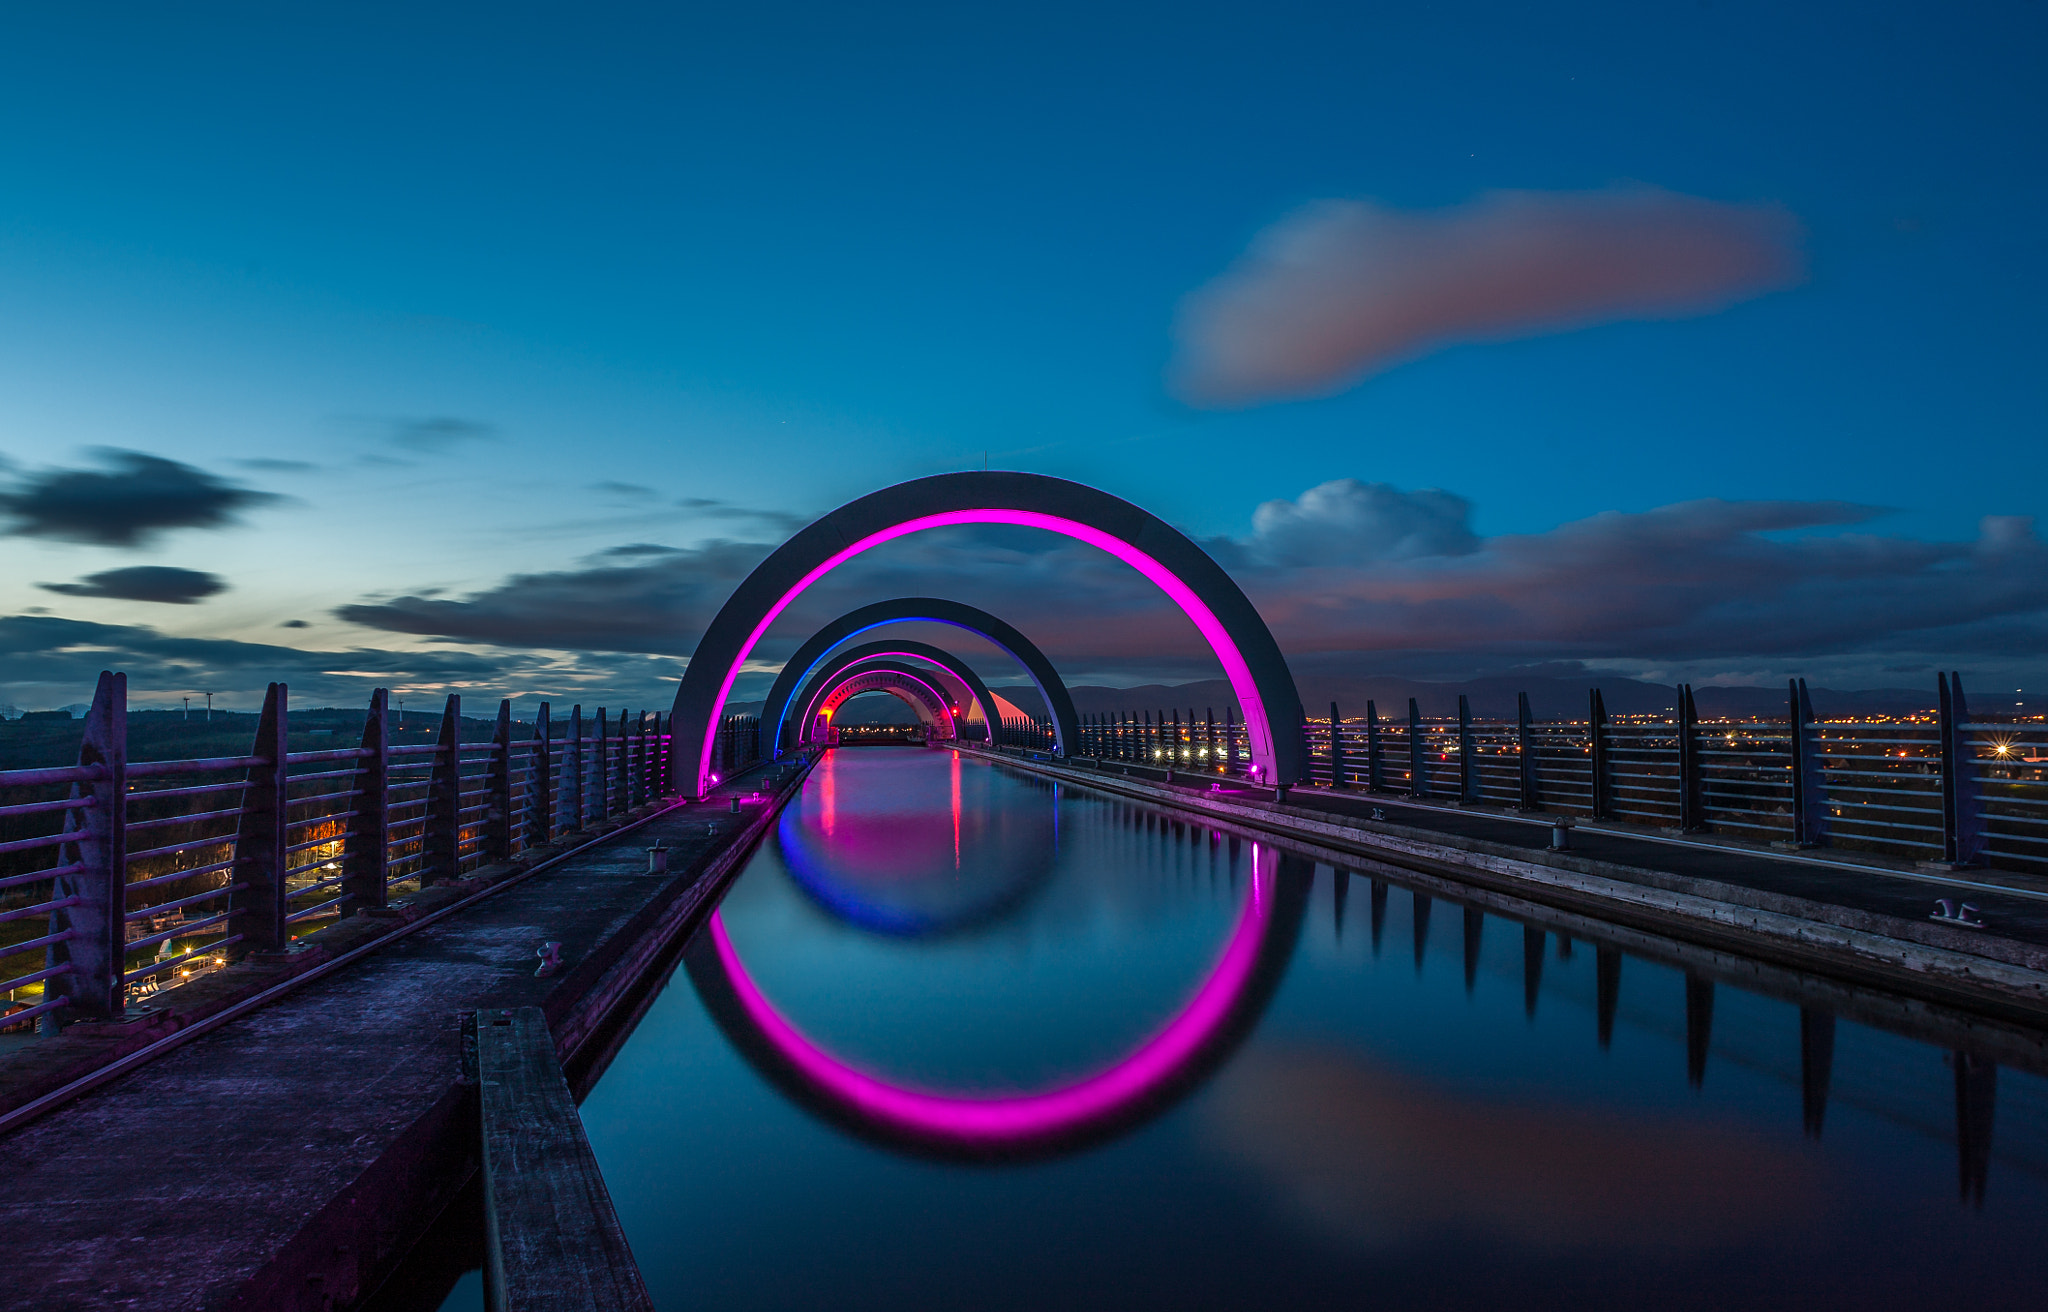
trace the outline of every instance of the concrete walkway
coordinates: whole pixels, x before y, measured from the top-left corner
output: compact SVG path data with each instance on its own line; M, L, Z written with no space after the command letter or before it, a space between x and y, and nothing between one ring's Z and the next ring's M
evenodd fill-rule
M691 930L773 819L774 803L754 801L736 818L724 799L667 809L602 845L517 881L442 920L390 939L349 967L212 1031L0 1139L0 1222L15 1239L0 1297L4 1309L323 1309L350 1304L380 1281L473 1172L477 1151L475 1097L463 1077L459 1014L476 1008L544 1008L573 1084L586 1088L659 980L661 959ZM536 948L550 940L563 944L561 971L538 979ZM670 872L651 875L645 848L658 841L671 848Z

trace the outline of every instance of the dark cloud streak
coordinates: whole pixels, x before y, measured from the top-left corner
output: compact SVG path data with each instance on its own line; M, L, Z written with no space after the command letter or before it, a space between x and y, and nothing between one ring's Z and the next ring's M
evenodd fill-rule
M226 590L226 582L211 573L167 566L135 566L104 571L87 576L78 582L61 584L41 583L36 586L44 590L68 596L183 605L193 604Z
M180 529L216 529L234 525L239 511L281 501L280 496L243 487L182 463L141 452L102 448L92 452L105 469L51 469L32 474L0 493L0 511L12 519L6 532L95 545L130 548L143 545L162 533Z

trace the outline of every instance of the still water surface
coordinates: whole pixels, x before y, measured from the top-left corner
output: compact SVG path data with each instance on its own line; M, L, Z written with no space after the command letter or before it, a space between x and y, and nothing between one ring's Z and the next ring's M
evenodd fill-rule
M1640 947L1628 953L1410 891L1389 872L1355 874L949 752L875 747L828 754L581 1110L636 1256L660 1306L698 1309L1433 1307L2040 1307L2048 1304L2048 1088L2040 1077L1757 992L1704 982ZM445 1306L480 1304L472 1275Z

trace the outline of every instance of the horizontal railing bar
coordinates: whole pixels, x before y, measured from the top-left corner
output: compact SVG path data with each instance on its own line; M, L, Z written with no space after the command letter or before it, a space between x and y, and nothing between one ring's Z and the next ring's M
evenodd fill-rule
M141 803L177 797L205 795L212 793L246 789L249 785L245 779L224 782L131 792L127 799L130 808Z
M11 1025L27 1023L42 1015L50 1013L72 1004L69 998L58 998L11 1014L0 1020L0 1024Z
M287 776L288 784L295 785L332 779L356 779L364 772L360 769L344 769ZM294 803L304 798L291 798ZM327 794L313 794L309 796L324 796Z
M66 962L55 966L47 966L40 970L18 977L0 982L0 992L11 992L15 989L73 972L76 968L73 963ZM0 1024L12 1023L0 1018Z
M289 913L285 918L287 924L296 923L319 916L320 914L338 906L346 899L346 894L301 910Z
M86 809L97 805L97 799L92 794L76 798L67 798L37 803L28 803L0 806L0 818L14 818L56 811Z
M135 939L126 944L124 951L131 952L178 937L193 934L221 923L237 915L244 914L249 908L233 908L212 916L176 927L172 930Z
M211 811L179 816L169 816L128 822L127 829L131 834L142 830L180 824L198 823L240 815L243 811L239 806Z
M81 936L78 930L66 929L37 938L12 944L0 945L0 959L20 954L57 943L70 941Z
M186 851L200 848L235 844L238 836L230 834L225 836L192 840L182 843L128 854L125 861L129 864L162 856L176 855Z
M241 864L253 863L254 857L241 856L188 870L177 871L140 880L128 881L123 888L128 891L151 887L213 873Z
M285 760L287 765L307 764L343 760L358 760L374 758L380 753L375 749L358 747L287 753Z
M73 895L67 897L32 905L0 912L0 923L5 923L20 919L49 914L60 909L81 904L86 900L81 896Z
M0 788L29 787L93 782L103 777L105 767L98 764L89 765L0 771Z
M182 760L172 760L137 762L131 760L126 767L126 777L133 778L209 772L232 769L246 769L270 764L269 758L255 756L239 756Z
M0 854L41 849L77 841L88 836L84 831L72 831L10 841L0 844Z
M219 951L232 944L244 939L245 935L238 934L223 938L197 948L190 949L177 956L124 973L121 980L124 985L144 976L173 967L196 956Z
M124 923L134 923L193 903L218 897L250 886L247 881L226 885L184 898L136 911L126 912L123 917Z
M90 867L81 862L0 878L0 890L58 879L66 876L85 872Z

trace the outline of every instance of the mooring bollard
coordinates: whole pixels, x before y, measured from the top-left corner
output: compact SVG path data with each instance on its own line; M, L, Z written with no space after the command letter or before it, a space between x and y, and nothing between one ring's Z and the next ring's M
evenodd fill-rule
M731 813L735 815L741 814L741 800L738 796L734 796L731 801Z
M546 978L552 976L562 965L561 949L563 945L557 941L550 941L542 944L535 952L541 963L534 973L537 978Z
M1562 851L1570 849L1570 832L1575 823L1569 816L1558 816L1553 819L1550 846L1552 850Z
M648 874L659 874L666 873L668 866L668 849L663 845L658 843L646 849L648 860Z

